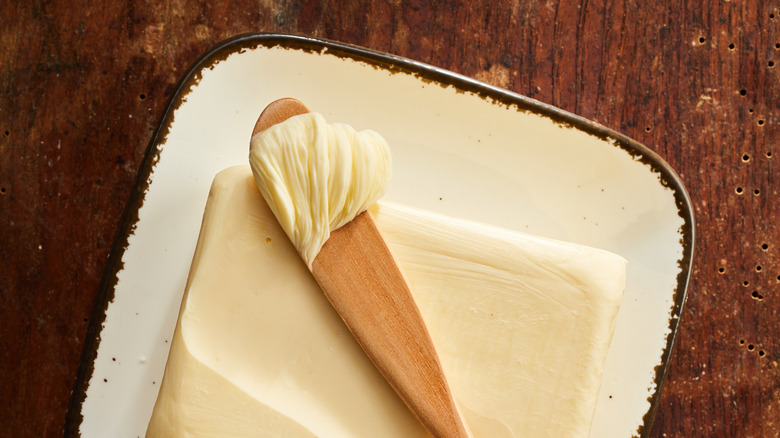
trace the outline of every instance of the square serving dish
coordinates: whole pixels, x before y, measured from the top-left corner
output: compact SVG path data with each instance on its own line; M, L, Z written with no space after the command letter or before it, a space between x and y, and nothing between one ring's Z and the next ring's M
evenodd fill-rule
M235 37L204 54L183 79L151 141L104 274L67 419L67 436L143 436L159 389L212 177L225 167L247 163L249 138L256 118L267 104L280 97L295 97L328 119L379 131L392 146L394 174L387 200L520 231L609 250L628 259L626 292L608 357L591 437L645 436L649 431L685 298L693 252L694 226L690 200L677 175L660 157L644 146L610 129L525 97L418 62L339 43L289 35L259 34Z

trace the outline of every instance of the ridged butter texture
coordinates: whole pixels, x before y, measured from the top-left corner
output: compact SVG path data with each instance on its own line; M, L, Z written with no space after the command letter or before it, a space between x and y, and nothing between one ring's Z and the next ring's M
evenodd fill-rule
M177 436L422 437L428 435L369 361L325 298L258 191L248 165L223 170L213 182L162 385L147 434L148 438ZM457 403L475 437L588 437L607 352L625 283L625 260L605 251L545 239L397 205L381 203L371 208L381 230L411 285Z
M379 134L370 130L357 131L347 124L328 124L322 115L317 113L306 113L291 118L255 135L251 140L249 161L259 189L285 231L309 267L332 231L344 225L377 201L386 192L391 176L391 159L388 144Z

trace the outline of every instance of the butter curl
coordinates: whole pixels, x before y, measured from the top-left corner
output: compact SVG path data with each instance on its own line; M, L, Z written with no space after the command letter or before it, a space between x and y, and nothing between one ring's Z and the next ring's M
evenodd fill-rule
M310 269L313 261L332 232L349 222L383 196L387 189L391 175L391 158L388 144L379 134L371 130L357 131L348 125L339 123L328 124L322 115L317 113L306 113L291 118L255 135L251 140L249 160L256 184L282 227Z

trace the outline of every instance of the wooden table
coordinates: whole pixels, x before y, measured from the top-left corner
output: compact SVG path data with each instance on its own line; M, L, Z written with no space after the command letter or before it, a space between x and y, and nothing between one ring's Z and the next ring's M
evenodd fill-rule
M337 40L403 56L448 69L573 112L635 138L660 154L681 176L693 200L697 224L696 252L691 284L676 348L650 436L780 437L780 195L780 148L778 130L780 102L780 0L697 0L660 2L633 0L573 0L476 2L452 6L444 2L382 1L218 2L214 1L82 2L0 2L0 436L29 437L62 436L65 415L92 309L109 251L148 141L181 75L206 49L231 36L248 32L285 32Z

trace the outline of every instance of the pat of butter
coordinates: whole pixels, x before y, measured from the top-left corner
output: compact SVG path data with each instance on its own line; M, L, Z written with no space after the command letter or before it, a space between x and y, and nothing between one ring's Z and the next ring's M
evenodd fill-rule
M323 295L257 189L248 165L223 170L214 180L160 392L146 437L198 436L373 437L423 437L427 434L364 354ZM534 237L385 203L372 208L381 230L408 279L438 353L454 397L475 437L587 437L625 280L625 260L604 251Z

